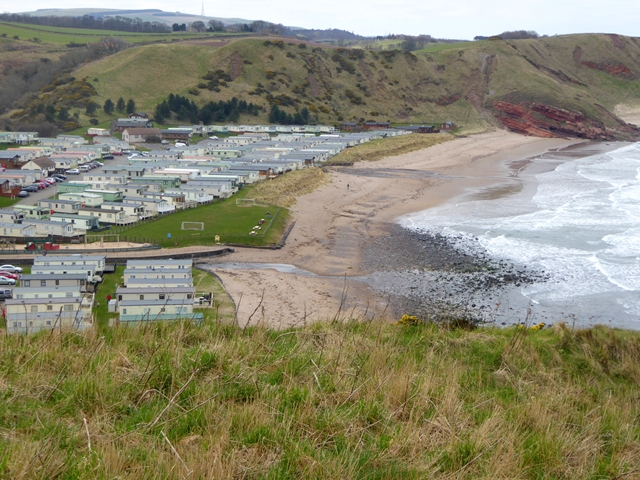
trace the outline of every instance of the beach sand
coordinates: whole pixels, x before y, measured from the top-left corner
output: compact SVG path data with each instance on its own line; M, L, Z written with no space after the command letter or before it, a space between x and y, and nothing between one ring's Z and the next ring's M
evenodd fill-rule
M519 180L518 171L527 159L553 149L563 148L583 141L527 137L503 131L496 131L458 139L426 149L373 162L362 162L351 167L341 167L330 170L333 182L299 199L291 211L296 224L282 250L236 249L236 253L222 260L212 260L211 265L236 303L239 324L264 322L274 327L335 318L381 316L388 314L388 300L358 280L358 276L371 273L365 266L363 254L369 242L389 233L390 227L400 216L433 207L465 193L494 187L493 194L507 194ZM229 262L289 264L312 273L316 276L280 272L273 269L235 268L216 268L216 262Z

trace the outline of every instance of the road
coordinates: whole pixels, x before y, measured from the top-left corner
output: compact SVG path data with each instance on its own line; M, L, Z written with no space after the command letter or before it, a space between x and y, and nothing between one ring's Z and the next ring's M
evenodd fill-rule
M37 205L38 201L45 200L52 197L57 194L57 183L47 188L31 193L29 197L23 198L16 204L27 205ZM99 160L107 166L129 165L129 158L125 155L121 156L116 156L111 160ZM67 181L81 181L86 174L94 174L101 171L101 167L83 173L82 172L78 175L67 175Z

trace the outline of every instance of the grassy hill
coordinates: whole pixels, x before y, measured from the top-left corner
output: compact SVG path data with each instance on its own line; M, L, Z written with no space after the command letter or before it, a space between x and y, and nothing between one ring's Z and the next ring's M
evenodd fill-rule
M570 35L530 40L473 42L430 47L418 52L384 51L314 47L286 41L242 40L217 49L194 45L151 45L123 52L79 69L76 75L99 79L95 85L101 101L107 98L133 97L141 109L152 110L157 102L171 93L186 95L201 82L205 71L222 70L233 78L217 92L202 89L193 98L196 103L236 97L257 103L266 109L260 121L265 121L266 112L274 102L290 112L307 106L322 122L367 119L407 123L453 120L471 130L484 128L489 124L497 124L501 114L495 110L496 101L521 106L529 112L534 103L584 114L587 122L618 129L619 123L607 112L620 103L640 104L640 39L608 35Z
M149 324L138 328L114 327L86 333L54 331L27 336L0 336L0 478L136 479L235 478L298 479L375 478L379 479L636 478L640 445L637 404L640 393L640 337L638 332L614 331L604 327L575 331L560 325L549 331L486 328L470 331L423 325L341 321L276 332L259 326L243 329L224 322L210 321L199 327L189 323Z

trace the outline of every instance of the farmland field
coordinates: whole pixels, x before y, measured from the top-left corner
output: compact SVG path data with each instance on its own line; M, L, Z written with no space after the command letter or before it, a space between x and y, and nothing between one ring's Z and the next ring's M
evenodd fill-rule
M180 32L170 33L139 33L108 30L84 29L19 24L19 23L0 22L0 34L6 34L7 38L18 36L20 40L32 40L36 37L40 42L56 44L83 43L94 42L106 37L117 37L132 43L148 43L152 42L216 38L236 35L238 34L212 33L205 32L201 33Z

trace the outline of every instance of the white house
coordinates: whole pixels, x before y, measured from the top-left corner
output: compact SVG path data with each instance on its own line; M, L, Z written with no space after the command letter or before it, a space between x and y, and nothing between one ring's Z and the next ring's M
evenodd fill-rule
M0 223L10 223L8 224L17 223L22 223L25 218L25 213L21 211L18 211L10 209L0 209Z
M88 207L99 207L105 201L101 195L79 192L74 193L72 192L67 193L59 194L59 199L63 200L67 200L71 201L78 202Z
M84 255L80 254L68 255L56 255L36 256L33 264L34 268L39 267L47 267L52 269L65 270L69 268L80 268L86 271L84 267L92 267L91 271L100 274L104 271L106 264L106 255Z
M22 274L20 280L20 287L29 288L37 288L54 289L60 287L73 287L78 289L82 292L85 291L87 283L87 276L86 272L77 274L65 273L51 274L52 273L39 274Z
M0 233L4 237L20 238L31 237L35 237L35 226L27 224L0 223Z
M78 233L74 231L74 225L70 222L53 222L49 220L34 220L30 219L26 221L35 228L35 235L33 236L40 237L56 236L63 237L73 237L78 235Z
M26 333L33 333L43 330L49 330L55 328L70 328L80 330L84 330L91 327L90 302L83 302L83 297L79 296L74 297L30 299L5 299L7 333L13 334Z

